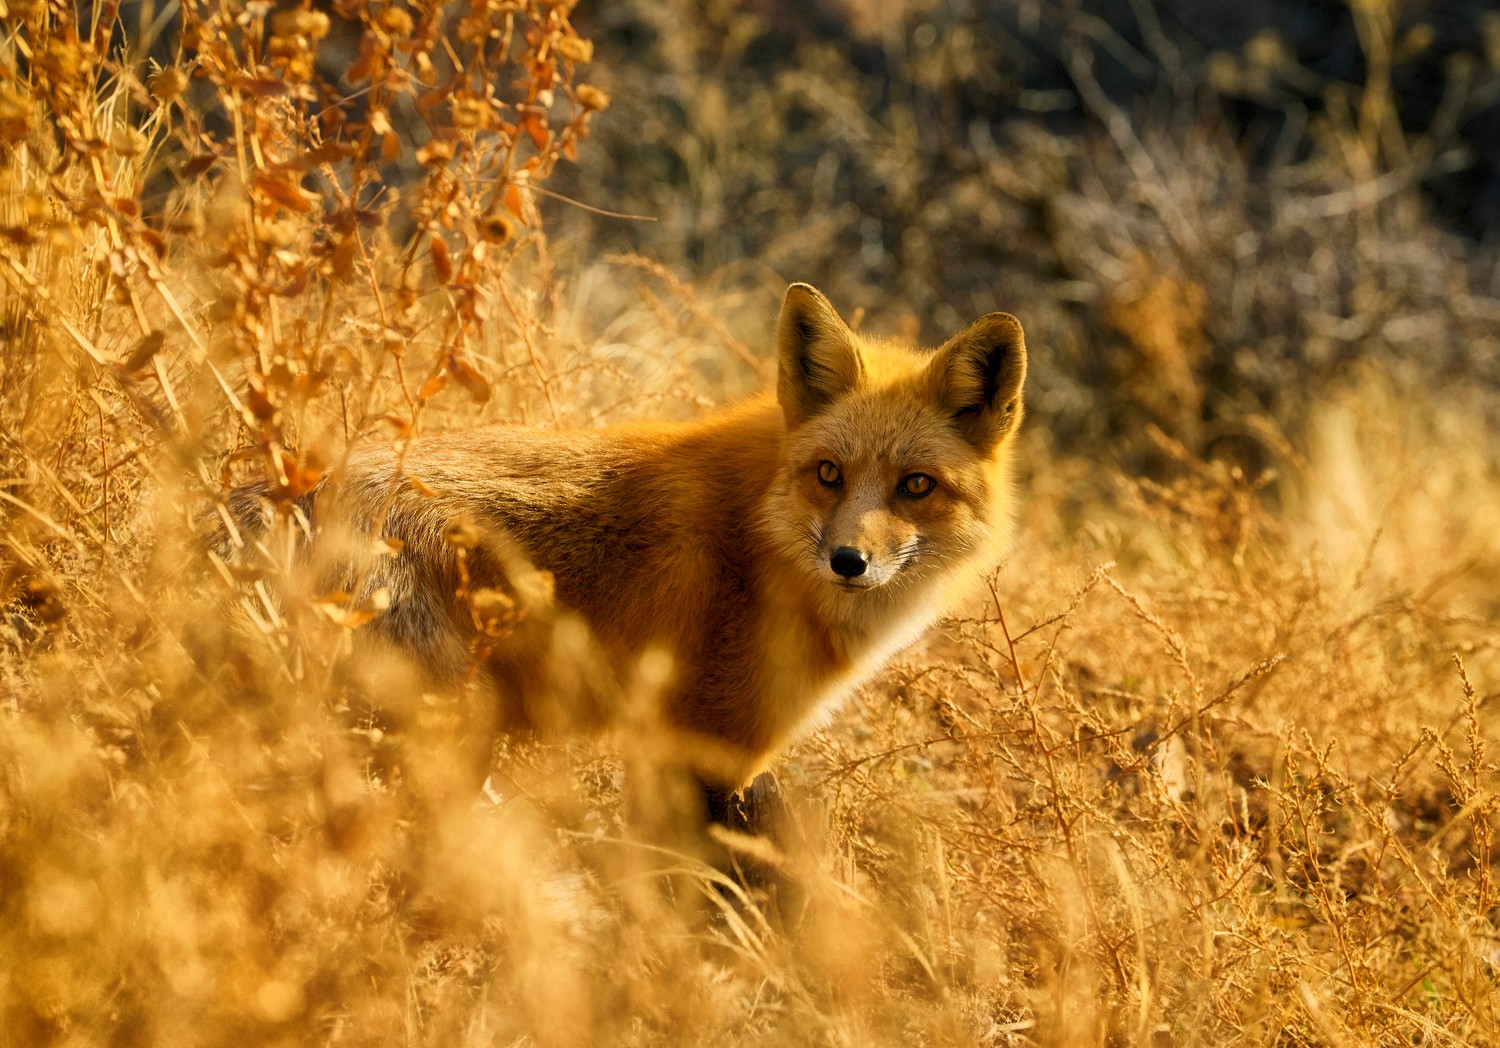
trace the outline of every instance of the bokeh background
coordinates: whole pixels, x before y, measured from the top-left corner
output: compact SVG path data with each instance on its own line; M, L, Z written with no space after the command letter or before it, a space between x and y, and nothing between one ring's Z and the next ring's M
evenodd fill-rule
M599 37L601 75L620 103L601 127L601 147L561 174L571 194L618 210L655 216L655 224L589 221L578 235L602 252L644 252L697 278L771 289L800 273L883 327L935 340L991 308L1019 311L1042 350L1032 397L1058 438L1118 448L1151 421L1198 450L1229 442L1245 456L1235 420L1256 412L1297 419L1328 384L1366 366L1409 380L1496 384L1494 239L1500 210L1495 14L1480 3L831 3L615 4L579 16Z

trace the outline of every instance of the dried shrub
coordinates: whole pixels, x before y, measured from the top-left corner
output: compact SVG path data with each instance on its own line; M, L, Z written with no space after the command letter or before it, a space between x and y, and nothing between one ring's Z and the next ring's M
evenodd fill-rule
M566 3L185 5L177 22L142 6L4 2L0 78L0 1029L23 1044L947 1044L1488 1043L1499 1019L1495 866L1500 494L1489 382L1495 306L1470 252L1430 226L1413 185L1366 198L1394 166L1395 136L1334 127L1295 165L1252 172L1212 121L1133 122L1071 136L1024 121L991 140L953 117L983 92L1019 89L973 5L843 3L865 35L849 51L799 38L779 7L610 6L597 23L649 16L657 41L579 84L590 55ZM637 841L624 814L621 740L502 744L505 804L420 812L387 725L349 678L372 673L391 702L441 727L462 710L340 656L380 603L324 591L296 567L297 499L357 439L392 441L480 416L549 423L691 413L759 379L781 275L829 274L872 331L951 327L948 310L1017 309L1037 350L1015 553L972 607L895 664L779 766L794 802L782 839L734 846L791 877L779 896ZM273 526L254 552L216 572L203 553L204 510L246 478L268 486ZM541 200L602 186L609 206L662 221L600 228L541 214ZM482 632L503 635L515 611L498 591L475 591L469 605ZM609 90L626 116L562 173ZM871 94L870 46L894 67L888 94ZM454 762L438 731L419 765L437 776ZM799 67L760 77L766 54L798 54ZM1365 143L1370 171L1334 162Z

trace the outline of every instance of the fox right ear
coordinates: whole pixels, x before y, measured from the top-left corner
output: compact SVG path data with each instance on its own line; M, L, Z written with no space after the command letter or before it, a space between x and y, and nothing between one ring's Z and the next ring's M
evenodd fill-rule
M1016 428L1022 417L1022 391L1027 369L1027 357L1022 326L1013 315L998 312L987 314L938 349L933 365L938 378L941 399L965 439L987 453Z
M823 295L809 285L795 282L788 289L778 323L778 400L785 414L788 428L794 428L826 408L835 399L860 384L864 370L853 333Z

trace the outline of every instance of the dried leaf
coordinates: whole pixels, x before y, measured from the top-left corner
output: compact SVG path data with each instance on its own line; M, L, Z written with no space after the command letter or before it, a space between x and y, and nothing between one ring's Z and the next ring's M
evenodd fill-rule
M182 166L179 173L182 178L189 179L194 178L208 171L219 158L213 154L201 154L189 158Z
M291 91L288 84L282 81L268 78L257 78L239 77L234 80L234 86L258 97L277 97L286 95Z
M373 75L376 65L384 56L384 50L375 34L368 31L361 40L359 56L355 63L345 71L345 78L352 84L368 79Z
M158 259L165 259L167 252L167 246L165 240L156 232L148 229L139 231L139 238L150 247Z
M346 142L336 141L327 141L299 157L292 166L300 170L306 170L327 163L334 163L352 156L356 151L355 147Z
M405 478L412 488L416 492L424 497L431 498L435 498L439 497L439 492L416 477L408 474Z
M599 111L609 107L610 99L606 92L592 85L586 84L580 84L575 89L574 96L581 107L586 111Z
M404 541L395 537L387 536L372 540L370 551L372 555L384 557L393 557L399 555L404 549Z
M280 456L281 468L287 479L286 492L291 498L297 498L311 491L322 481L323 470L309 467L300 462L289 452L283 451Z
M492 392L490 383L481 373L466 361L460 358L454 358L450 363L453 375L460 385L479 403L486 403L491 398Z
M451 281L453 276L453 266L446 242L439 236L433 235L430 241L430 253L432 258L434 273L439 282L445 284Z
M504 205L518 220L525 221L523 210L525 199L519 186L511 184L506 187L503 200Z
M408 440L415 434L410 421L404 417L393 414L388 414L381 417L381 420L392 426L397 431L397 440Z
M348 605L349 595L341 590L320 596L313 601L313 606L330 621L347 629L358 629L390 608L391 597L388 589L381 587L372 592L368 598L352 609Z
M274 293L280 297L292 298L302 294L308 285L312 270L304 267L294 274L290 280L276 288Z
M130 356L121 366L121 370L128 374L134 374L142 370L162 348L167 340L164 331L153 331L142 338Z
M317 198L295 186L269 175L258 175L252 180L255 188L275 203L292 211L300 213L309 212Z
M529 112L523 116L521 123L522 128L526 131L536 149L545 150L550 143L551 133L544 118L539 113Z
M331 266L333 279L340 282L347 281L352 274L354 265L359 253L359 244L357 234L351 233L338 240L334 247Z
M439 393L447 386L447 371L439 370L432 375L423 386L418 394L417 400L424 403Z
M344 624L346 628L355 629L366 624L390 608L391 597L388 589L382 587L377 589L357 607L347 612Z

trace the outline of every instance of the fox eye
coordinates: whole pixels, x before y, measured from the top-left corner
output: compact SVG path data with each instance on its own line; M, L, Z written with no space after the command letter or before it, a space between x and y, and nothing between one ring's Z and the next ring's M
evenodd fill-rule
M907 476L899 483L899 493L911 498L921 498L930 493L935 485L934 479L927 474L915 473Z
M818 466L818 477L821 483L830 487L837 487L841 482L841 470L833 463L824 459Z

